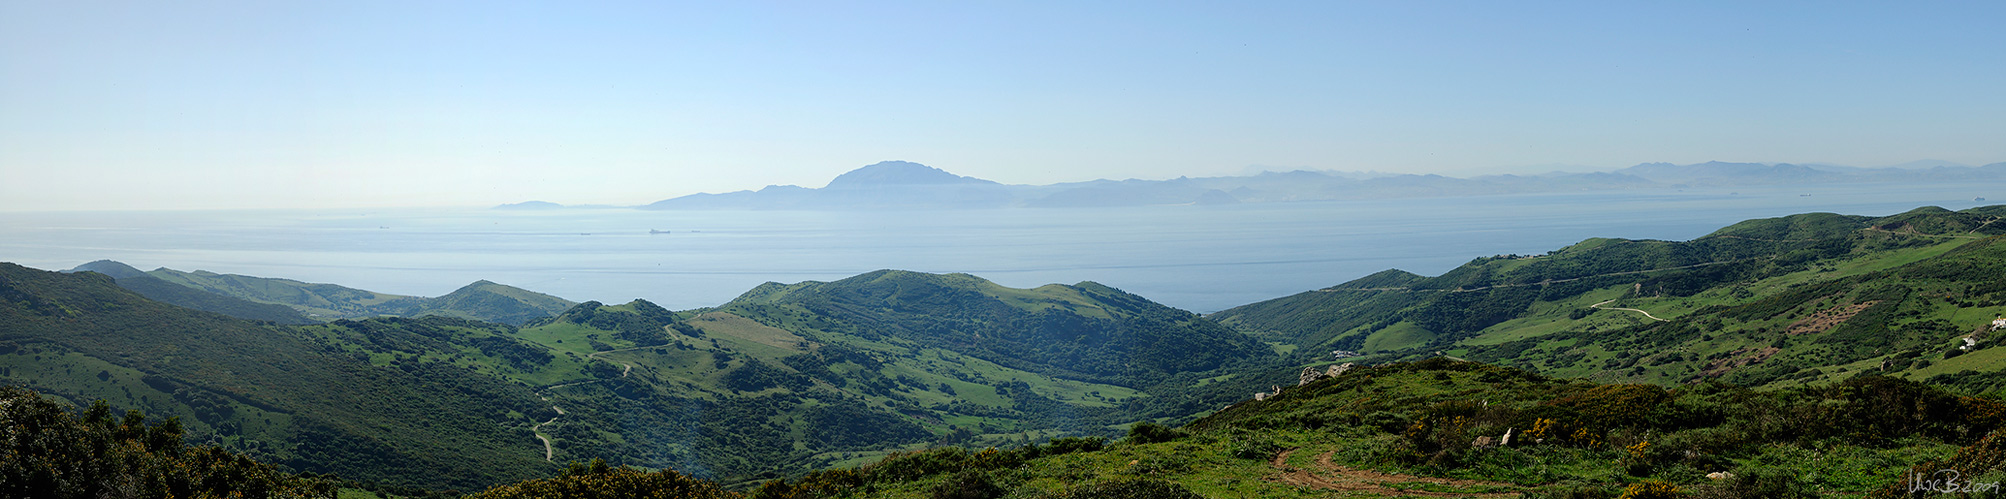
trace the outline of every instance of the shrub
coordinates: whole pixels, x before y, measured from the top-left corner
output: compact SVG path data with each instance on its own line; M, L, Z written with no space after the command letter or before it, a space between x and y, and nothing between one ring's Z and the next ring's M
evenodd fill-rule
M645 472L624 468L606 468L603 462L597 462L590 468L581 470L582 466L574 466L563 476L498 486L468 497L472 499L510 499L514 498L585 499L642 498L681 499L734 499L742 496L725 490L710 482L689 477L670 470Z
M321 497L333 495L333 483L308 476L294 475L213 446L189 447L182 442L183 430L175 417L151 424L139 411L128 411L122 418L113 416L109 406L101 400L74 416L32 391L0 385L0 483L0 497L90 498L101 497Z
M1662 388L1650 385L1632 384L1613 384L1596 386L1553 401L1552 404L1573 409L1579 413L1585 426L1605 429L1638 425L1648 422L1648 418L1659 405L1671 399L1670 395Z
M1184 432L1157 423L1144 421L1136 423L1131 427L1128 433L1128 441L1142 444L1168 442L1186 436Z
M973 469L965 469L949 477L932 488L930 497L934 499L995 499L1004 496L1006 491L1002 488L994 484L984 472Z
M1229 445L1228 456L1240 459L1264 460L1272 457L1281 450L1281 446L1275 444L1265 439L1254 437L1243 437L1233 438Z
M1097 483L1078 488L1067 492L1045 496L1045 499L1204 499L1203 497L1175 483L1159 480L1137 479Z
M1053 439L1046 447L1048 455L1057 455L1078 452L1092 452L1101 450L1105 444L1105 439L1097 437L1070 437Z
M1561 486L1525 494L1525 499L1612 499L1618 495L1618 491L1604 486L1589 484L1583 485Z
M1696 486L1691 489L1692 497L1699 499L1793 499L1818 497L1793 475L1782 471L1772 471L1753 468L1743 468L1735 472L1733 477L1715 483Z
M1647 480L1634 483L1627 487L1617 499L1672 499L1682 497L1682 492L1680 488L1671 483L1655 480Z

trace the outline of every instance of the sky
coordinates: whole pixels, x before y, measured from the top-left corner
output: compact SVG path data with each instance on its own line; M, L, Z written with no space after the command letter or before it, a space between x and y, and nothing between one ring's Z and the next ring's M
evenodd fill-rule
M2006 2L699 2L57 2L0 0L0 211L491 205L535 199L570 204L640 204L696 192L725 192L781 183L817 187L845 171L883 160L907 160L1009 184L1238 174L1253 169L1318 169L1467 175L1710 160L1883 166L1926 158L1978 165L2006 160L2006 32Z

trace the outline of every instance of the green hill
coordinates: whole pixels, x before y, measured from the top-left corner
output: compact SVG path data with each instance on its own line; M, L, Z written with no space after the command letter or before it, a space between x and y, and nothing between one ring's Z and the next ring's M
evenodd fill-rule
M1216 369L1236 360L1267 356L1267 347L1188 312L1160 305L1138 296L1092 282L1070 286L1048 285L1034 289L1010 289L967 274L931 274L883 270L828 283L807 282L786 286L768 284L721 306L717 310L773 320L800 330L845 334L868 340L893 339L926 347L960 350L998 364L1071 378L1137 387L1176 373Z
M765 286L724 307L677 313L641 300L619 305L588 302L518 327L441 316L372 318L293 327L253 322L148 301L96 273L56 274L9 265L0 294L0 377L80 406L97 399L185 421L190 441L216 444L297 471L329 472L375 484L468 490L545 473L558 463L596 458L738 482L875 459L892 452L946 444L1006 445L1072 434L1110 434L1140 418L1183 418L1245 392L1244 387L1191 396L1191 387L1273 358L1268 347L1194 315L1093 283L1012 290L971 276L881 272L836 282ZM532 303L540 296L479 282L442 299L440 310Z
M375 317L383 314L378 307L396 308L410 306L399 302L416 300L411 297L378 293L330 284L307 283L288 279L257 277L233 274L221 274L199 270L188 272L160 267L147 274L166 281L218 294L264 303L271 303L289 306L320 320Z
M418 301L413 310L394 315L415 316L434 315L463 318L514 325L520 325L531 320L552 316L572 307L575 303L553 296L482 280L463 287L443 296Z
M0 263L0 379L35 389L79 407L103 399L117 407L179 418L190 441L212 443L299 471L334 472L347 478L436 489L467 489L544 474L553 469L543 458L529 430L535 421L555 415L530 389L498 374L526 377L567 369L582 378L581 362L558 360L541 348L510 339L510 328L445 318L350 321L303 327L254 322L163 304L118 287L111 278L95 273L61 274Z
M949 448L897 455L861 467L827 470L764 485L751 497L910 498L945 497L1524 497L1676 497L1797 498L1894 494L1908 489L1910 465L1942 460L1978 478L2002 476L1997 458L1978 457L1999 445L1984 437L2001 425L2006 404L1996 399L1962 396L1917 383L1882 377L1860 377L1829 387L1760 391L1713 383L1673 389L1637 384L1604 384L1557 378L1500 366L1436 359L1358 368L1256 401L1245 401L1179 429L1139 423L1119 442L1067 439L1040 445L977 451Z
M1532 368L1544 373L1616 381L1679 383L1714 378L1751 385L1830 382L1869 370L1922 378L1964 371L1995 372L2006 366L1994 361L1984 339L1991 320L2006 311L2006 287L1999 287L2006 260L1994 247L2005 230L2006 207L1987 207L1955 212L1930 207L1881 218L1812 214L1742 222L1698 239L1683 242L1592 239L1545 255L1484 257L1437 277L1413 279L1403 285L1347 284L1222 311L1210 317L1268 340L1299 344L1305 352L1352 350L1394 358L1414 358L1438 353ZM1978 344L1965 349L1961 338L1968 335Z
M673 313L641 300L618 306L587 302L552 318L527 324L518 336L568 354L604 361L606 382L550 385L544 392L567 413L547 426L558 460L602 457L645 466L670 466L703 476L740 480L869 460L891 451L943 444L1001 445L1067 434L1109 433L1138 417L1185 417L1224 400L1186 397L1180 389L1272 355L1265 346L1190 314L1094 283L1012 290L969 275L880 271L829 283L767 284L715 309Z
M406 315L293 326L248 321L151 301L96 273L58 274L0 265L0 378L81 407L94 400L181 419L191 442L209 442L296 471L331 472L376 483L464 490L558 473L559 463L604 458L616 464L679 470L674 476L569 468L567 476L494 493L639 482L705 489L684 475L750 488L751 497L1248 497L1343 495L1601 497L1677 487L1708 497L1802 497L1898 490L1902 471L1923 462L2002 477L1991 433L2006 412L2006 349L1991 348L1993 319L2006 314L2006 222L2006 206L1954 212L1930 207L1888 217L1810 214L1742 222L1690 241L1592 239L1542 255L1486 256L1433 278L1391 270L1340 285L1200 316L1096 283L1012 289L973 276L883 270L831 282L767 283L719 307L677 312L646 302L576 304L483 281L436 299L399 297L279 280L157 271L195 283L340 308ZM1300 372L1323 372L1335 349L1368 366L1297 388ZM520 320L520 328L461 317Z
M108 260L101 260L81 265L66 272L96 272L113 277L119 286L140 294L154 300L193 309L218 313L244 319L269 321L284 324L307 324L315 322L296 310L282 305L256 302L209 292L167 282L119 262Z
M561 312L575 304L561 298L482 280L468 285L444 296L431 298L385 294L330 284L308 283L287 279L258 277L201 271L189 272L161 268L146 273L164 281L216 294L260 303L285 305L318 320L355 319L385 316L411 317L433 315L464 318L515 325Z

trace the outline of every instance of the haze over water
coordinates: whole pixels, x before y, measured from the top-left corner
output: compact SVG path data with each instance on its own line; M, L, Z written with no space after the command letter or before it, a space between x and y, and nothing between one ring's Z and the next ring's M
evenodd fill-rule
M0 214L0 260L56 271L97 259L115 259L146 270L164 267L323 282L387 293L438 296L480 278L580 301L622 302L641 297L673 309L715 306L762 282L828 281L883 268L975 274L1015 288L1093 280L1181 308L1205 312L1333 285L1392 267L1431 276L1477 257L1499 254L1538 254L1592 237L1686 240L1744 219L1820 211L1883 216L1931 204L1955 210L1985 204L1973 198L1999 194L2001 185L1965 184L1897 185L1870 184L1637 191L1416 199L1090 209L1015 209L903 212L871 211L643 211L627 209L567 209L540 211L473 209L155 212L56 212Z

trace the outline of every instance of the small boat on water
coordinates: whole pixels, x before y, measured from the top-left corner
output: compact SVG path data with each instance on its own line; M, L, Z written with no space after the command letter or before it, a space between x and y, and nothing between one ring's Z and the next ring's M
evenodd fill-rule
M670 234L672 231L651 229L648 234Z

